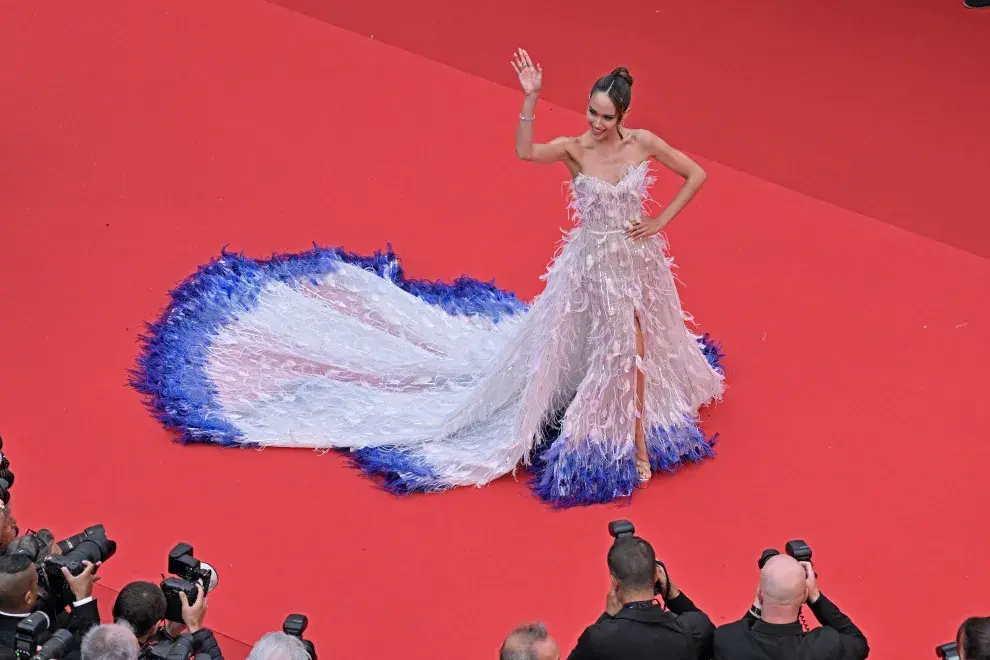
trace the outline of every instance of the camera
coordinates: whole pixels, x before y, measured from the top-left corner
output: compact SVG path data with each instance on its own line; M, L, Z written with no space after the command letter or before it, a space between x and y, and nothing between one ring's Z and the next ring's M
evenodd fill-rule
M142 660L195 660L211 660L211 655L194 651L195 643L191 635L185 634L180 636L175 640L164 640L144 647L138 657Z
M303 639L303 634L308 626L308 619L305 615L299 614L290 614L285 620L282 628L284 633L300 639L303 643L311 660L317 660L317 657L314 644L309 640Z
M76 646L77 641L70 631L64 629L58 630L49 636L39 647L39 643L45 637L49 627L49 619L44 613L36 612L18 622L15 632L15 654L19 659L30 660L57 660L63 657Z
M950 642L936 647L935 651L937 658L943 658L947 660L959 660L960 657L958 648L958 644L954 642Z
M629 520L617 520L609 523L608 530L611 536L617 541L622 538L635 536L635 527ZM665 590L661 582L657 580L654 585L654 594L662 597L666 601L669 595ZM656 560L656 566L662 569L667 578L668 586L670 581L669 572L662 561Z
M5 505L9 504L10 495L9 490L14 485L15 475L10 469L10 462L6 455L2 452L3 442L2 437L0 437L0 501Z
M43 612L35 612L18 622L15 632L15 652L18 658L28 658L34 655L39 643L39 638L48 631L49 623L48 617Z
M38 587L39 599L37 610L43 612L53 619L58 617L59 611L64 609L66 602L59 603L57 598L52 598L49 594L51 588L45 568L45 559L51 555L55 545L54 537L48 529L42 529L37 531L29 530L23 535L16 538L10 542L6 549L7 555L20 555L28 557L35 566L38 576Z
M42 529L37 531L29 530L23 535L16 537L7 547L6 554L11 555L24 555L29 557L36 566L43 569L44 560L52 553L55 543L53 534L48 529Z
M611 536L616 539L623 537L631 537L635 535L635 527L630 521L624 520L617 520L609 523L608 530Z
M812 551L809 545L802 540L790 540L785 546L785 553L800 562L812 562ZM769 559L780 554L778 550L771 548L763 551L758 561L758 566L761 571Z
M116 552L116 542L107 538L105 527L101 524L87 528L81 533L61 541L56 544L62 554L47 555L38 576L43 582L48 599L52 601L58 610L72 603L75 599L62 572L63 567L73 576L79 576L85 569L83 562L87 561L95 565L111 558Z
M166 620L182 624L182 604L179 594L184 592L190 605L196 602L198 595L197 584L202 584L204 595L216 588L218 581L217 573L210 565L194 557L194 548L189 543L179 543L168 554L168 572L177 577L165 578L160 586L166 598Z

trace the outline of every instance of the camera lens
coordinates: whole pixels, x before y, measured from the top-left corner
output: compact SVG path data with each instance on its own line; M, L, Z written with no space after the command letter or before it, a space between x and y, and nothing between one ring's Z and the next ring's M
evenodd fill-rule
M79 562L88 561L95 564L105 561L114 555L117 547L116 542L107 538L105 530L101 524L87 529L83 533L59 543L61 549L66 560Z
M114 555L116 551L116 542L104 538L96 540L88 539L84 541L66 555L67 559L75 560L80 562L87 561L94 563L100 563L108 559Z

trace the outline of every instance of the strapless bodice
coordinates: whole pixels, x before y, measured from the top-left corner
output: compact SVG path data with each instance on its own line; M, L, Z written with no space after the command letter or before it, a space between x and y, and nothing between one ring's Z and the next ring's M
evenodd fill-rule
M622 232L630 222L642 214L644 202L649 198L648 189L655 179L649 173L648 160L637 165L628 167L623 177L616 183L579 173L570 184L571 192L569 207L578 225L591 232L614 233Z

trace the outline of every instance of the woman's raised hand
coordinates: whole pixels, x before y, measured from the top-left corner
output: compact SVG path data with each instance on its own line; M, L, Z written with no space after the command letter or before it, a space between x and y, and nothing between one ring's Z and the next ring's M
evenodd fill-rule
M517 52L513 55L512 65L514 70L518 76L522 89L527 96L534 96L539 94L542 86L542 69L540 65L534 65L529 55L526 50L519 48Z

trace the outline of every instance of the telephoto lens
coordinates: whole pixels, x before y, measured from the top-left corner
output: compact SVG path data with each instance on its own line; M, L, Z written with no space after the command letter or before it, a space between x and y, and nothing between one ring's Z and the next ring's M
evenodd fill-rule
M116 542L107 538L105 527L100 524L88 528L81 533L59 542L58 546L66 560L79 562L88 561L95 564L105 561L114 555L117 547Z
M55 632L38 650L30 660L58 660L65 657L68 653L74 649L77 644L77 640L71 632L65 629L62 629Z

